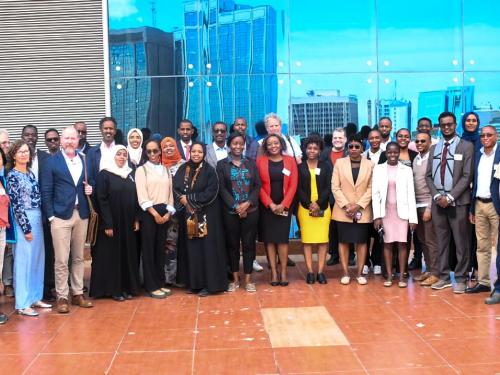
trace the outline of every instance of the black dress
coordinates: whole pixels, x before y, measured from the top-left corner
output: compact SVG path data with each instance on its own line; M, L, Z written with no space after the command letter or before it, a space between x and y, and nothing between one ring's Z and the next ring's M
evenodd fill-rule
M179 219L179 228L177 252L177 283L182 284L193 290L207 289L210 293L222 292L227 290L228 282L226 272L226 253L220 204L217 198L218 192L218 181L216 171L204 161L193 185L193 179L197 165L188 161L180 167L174 176L174 191L176 208ZM196 211L199 217L206 215L208 233L206 237L187 239L186 220L188 215L185 208L180 204L179 199L181 195L186 195L188 202ZM186 169L188 170L186 179Z
M96 243L92 250L92 264L90 289L89 296L94 297L120 296L124 292L132 294L137 294L140 286L139 281L139 271L137 251L138 247L137 233L132 230L139 211L137 200L136 186L132 174L125 179L108 171L104 170L99 173L97 180L96 195L99 205L99 230ZM113 237L109 237L104 233L104 229L113 229Z
M275 215L270 209L261 204L260 203L259 213L260 211L259 224L259 241L266 243L272 243L283 244L289 242L289 236L292 212L289 212L288 216ZM274 203L282 202L284 197L283 184L283 171L284 165L283 161L275 162L269 160L269 173L271 189L270 195L271 199Z

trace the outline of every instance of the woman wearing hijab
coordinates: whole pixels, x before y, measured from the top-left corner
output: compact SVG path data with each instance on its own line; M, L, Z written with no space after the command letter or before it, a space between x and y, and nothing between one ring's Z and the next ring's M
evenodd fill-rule
M133 128L128 131L127 138L127 149L129 160L131 164L134 169L144 163L145 159L142 146L143 140L143 134L141 130L136 128Z
M136 187L139 204L142 209L140 217L141 224L142 258L144 281L144 287L152 298L162 299L171 294L171 290L164 288L165 280L164 266L165 262L165 247L168 223L175 212L172 188L172 178L170 172L161 163L161 147L159 142L150 139L144 145L148 160L145 164L136 169Z
M167 232L167 237L165 247L165 280L167 285L176 285L177 261L178 220L179 221L178 215L174 215L171 219ZM177 146L176 140L170 137L166 137L161 141L162 159L162 165L169 170L173 178L181 165L186 162L182 158Z
M96 195L100 220L100 228L95 246L92 249L92 264L90 290L90 296L95 298L102 297L111 297L116 301L123 301L130 298L138 293L139 287L138 242L137 233L139 229L137 195L133 172L127 162L128 156L127 147L117 144L112 151L113 156L99 173L97 180Z
M190 151L190 160L179 168L174 179L174 190L176 207L179 212L180 221L179 226L178 257L179 264L178 275L178 282L186 285L192 293L197 293L201 297L227 290L228 284L226 273L226 266L225 247L220 206L217 199L218 191L218 179L215 170L203 160L206 154L204 145L198 142L193 142Z

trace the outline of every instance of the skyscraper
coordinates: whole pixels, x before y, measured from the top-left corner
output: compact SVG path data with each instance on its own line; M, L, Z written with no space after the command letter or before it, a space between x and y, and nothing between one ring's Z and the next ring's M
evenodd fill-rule
M199 128L201 137L208 140L210 123L221 120L231 124L236 117L246 117L250 126L248 131L253 131L253 124L263 118L266 113L275 112L277 107L276 48L276 11L270 6L265 5L254 7L236 4L233 0L188 0L184 2L185 22L185 73L189 80L184 103L184 112Z
M411 103L409 100L401 99L382 99L377 102L377 110L378 120L382 117L388 117L392 120L393 128L394 132L402 128L407 128L411 130Z
M151 78L150 76L175 75L173 34L149 27L142 27L133 29L111 30L109 35L112 115L116 118L118 125L126 134L129 129L148 127L153 133L157 132L163 134L175 134L177 120L175 114L178 91L176 89L176 80L172 78Z
M331 133L334 128L346 126L348 122L358 123L358 104L357 97L353 95L345 96L341 96L338 90L332 91L312 91L308 92L308 96L302 97L292 97L290 102L291 126L293 134L299 135L303 137L307 136L312 132L317 132L322 135Z
M418 114L419 118L424 116L430 118L437 124L439 114L445 111L453 112L459 121L464 112L472 111L474 107L474 86L452 86L454 87L449 87L445 90L441 90L422 92L419 93L418 106Z

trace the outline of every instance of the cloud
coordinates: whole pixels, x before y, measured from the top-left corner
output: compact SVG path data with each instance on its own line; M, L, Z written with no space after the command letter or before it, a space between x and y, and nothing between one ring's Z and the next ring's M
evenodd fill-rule
M135 5L135 0L109 0L108 6L109 12L109 17L115 19L120 19L128 17L138 12L138 8Z

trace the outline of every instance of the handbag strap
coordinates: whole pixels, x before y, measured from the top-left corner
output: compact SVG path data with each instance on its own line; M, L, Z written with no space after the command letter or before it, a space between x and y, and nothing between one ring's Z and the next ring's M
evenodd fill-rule
M88 184L88 178L87 165L86 154L79 152L79 156L81 156L83 160L84 178L84 183L87 184ZM90 196L86 194L84 194L87 200L90 212L95 212L95 210Z

